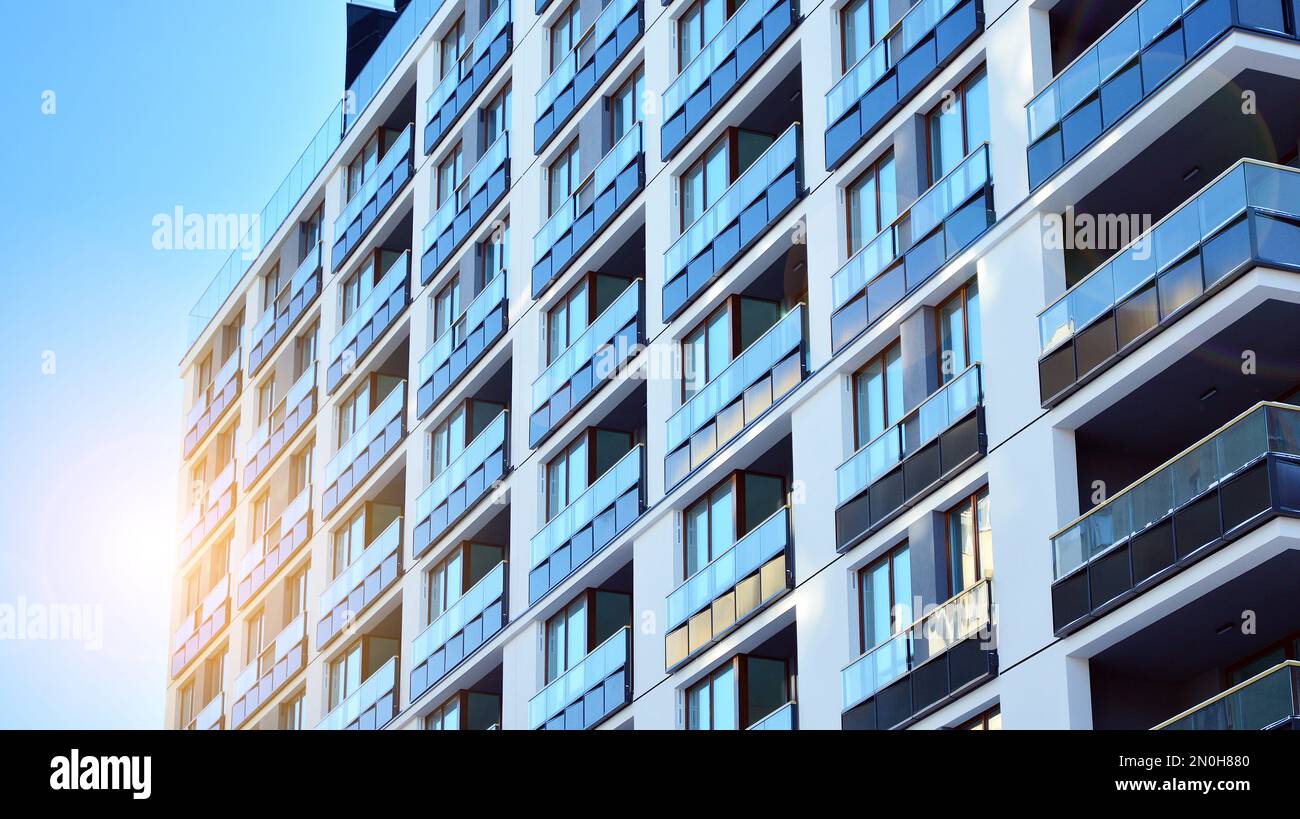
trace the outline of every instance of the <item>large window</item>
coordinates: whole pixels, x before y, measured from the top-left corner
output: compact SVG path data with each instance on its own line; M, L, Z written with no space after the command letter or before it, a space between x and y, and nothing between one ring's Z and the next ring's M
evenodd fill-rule
M366 510L363 506L341 527L333 531L332 550L332 577L338 577L364 550L366 545Z
M432 622L455 603L485 575L505 558L502 547L483 544L461 543L449 555L429 569L426 575L426 597L427 603L426 622Z
M897 218L899 212L898 203L896 170L893 154L891 150L878 160L850 185L846 194L848 252L851 257Z
M855 450L864 446L901 419L904 414L902 360L900 342L894 341L853 376L853 389L855 429Z
M627 279L599 274L589 274L577 283L546 314L546 361L548 365L573 344L586 328L627 289L631 282Z
M687 730L734 730L739 728L739 706L737 700L737 670L733 664L727 664L687 691Z
M639 67L632 78L625 82L612 96L609 107L611 119L611 146L619 141L643 118L642 103L645 92L644 70Z
M696 0L678 20L677 24L678 42L678 71L683 70L717 34L739 5L735 0Z
M428 440L428 454L430 465L430 480L439 476L460 454L465 448L505 407L501 404L478 400L469 400L455 408L450 416L434 428Z
M1002 730L1002 720L999 706L996 705L959 726L959 730L972 730L979 731Z
M989 493L986 487L947 513L947 523L949 550L950 595L954 596L993 576L993 559L991 525L989 514Z
M682 401L686 401L717 376L752 343L779 321L783 313L782 305L777 302L749 297L734 296L729 298L684 338L682 344Z
M261 654L266 636L266 619L264 610L259 610L248 618L245 624L244 665L246 666L258 660ZM258 674L263 673L260 668Z
M615 430L591 428L584 431L558 455L546 464L546 515L548 521L576 499L598 478L631 449L633 441L632 433Z
M620 629L630 624L631 610L631 596L625 593L599 590L586 590L562 610L547 621L545 628L545 679L548 684L581 661L591 651Z
M508 130L510 126L511 98L511 89L508 85L492 99L485 107L483 111L483 145L484 149L492 145L500 135Z
M789 701L788 662L783 659L739 655L686 691L686 730L736 730L746 728L768 715Z
M300 731L304 729L303 719L305 694L300 694L282 704L281 709L281 725L283 730L291 730Z
M445 77L457 71L459 61L466 47L467 40L463 16L454 23L440 43L440 77Z
M981 67L941 101L938 107L927 116L927 125L930 161L930 184L934 183L956 168L971 151L990 138L988 88L986 71Z
M684 511L684 557L685 577L691 577L729 549L742 537L785 504L785 481L779 476L747 472L737 472L727 478Z
M384 128L379 128L364 144L349 164L345 179L345 201L349 201L376 171L381 158L394 143L401 134L399 130Z
M444 334L456 327L461 314L460 282L459 278L455 278L433 297L434 338L441 338ZM459 336L454 336L452 340L453 347L460 342Z
M846 71L864 57L873 45L879 41L890 29L889 12L889 0L853 0L840 11L842 60L841 70Z
M579 162L579 141L576 137L571 143L555 160L547 169L548 188L548 214L553 214L576 190L581 181Z
M342 448L365 422L373 409L372 399L373 389L370 377L365 377L354 390L341 401L338 408L337 439L337 446Z
M363 643L360 638L338 658L331 662L328 668L328 711L334 708L360 687L362 679Z
M440 207L452 197L462 178L463 170L463 153L461 144L457 144L448 155L438 164L436 178L435 205Z
M774 141L774 136L758 132L735 128L730 128L705 151L703 156L690 166L680 178L680 229L685 230L722 196L727 189Z
M572 2L560 15L550 29L550 54L549 69L552 73L557 69L562 61L576 45L582 33L580 29L580 2Z
M862 649L864 653L888 640L911 624L912 597L908 546L904 544L859 572L859 589L862 618L861 625Z
M294 372L295 378L300 377L311 367L316 363L318 351L319 327L319 319L295 339L295 368Z
M971 280L940 305L937 311L940 384L946 384L964 371L967 367L981 359L982 337L978 288L975 280Z

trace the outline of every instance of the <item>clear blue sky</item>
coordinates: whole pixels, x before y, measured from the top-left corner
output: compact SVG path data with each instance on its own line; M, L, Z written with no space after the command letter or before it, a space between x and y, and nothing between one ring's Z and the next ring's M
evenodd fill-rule
M161 727L166 673L170 582L176 542L176 487L183 407L177 365L184 352L187 313L228 254L214 251L153 250L153 217L180 207L196 213L258 213L338 99L343 81L344 0L49 0L6 4L0 29L0 150L5 159L0 196L0 490L0 620L19 603L98 606L103 618L102 649L70 641L0 639L0 727ZM54 92L54 115L42 113L44 92Z

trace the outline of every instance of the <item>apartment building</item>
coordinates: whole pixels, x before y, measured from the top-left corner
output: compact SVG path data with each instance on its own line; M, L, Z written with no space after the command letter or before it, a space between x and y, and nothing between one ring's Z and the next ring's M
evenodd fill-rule
M345 94L263 212L256 259L233 255L195 308L193 342L179 366L188 396L166 724L176 728L546 729L1265 728L1299 719L1300 604L1290 589L1300 565L1300 286L1300 0L535 0L402 0L349 4Z

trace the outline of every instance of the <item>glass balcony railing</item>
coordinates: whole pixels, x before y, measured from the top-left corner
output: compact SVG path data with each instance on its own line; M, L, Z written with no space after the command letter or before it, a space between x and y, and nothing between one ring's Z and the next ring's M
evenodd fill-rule
M364 715L372 710L376 710L375 728L382 727L396 714L396 698L399 657L395 655L382 665L334 708L326 716L317 726L317 730L342 730L361 721ZM385 701L389 707L384 708Z
M601 346L609 343L616 333L637 317L641 294L641 280L635 280L560 354L546 368L532 385L533 409L540 408L583 366L593 359Z
M363 208L378 194L380 187L385 180L389 179L400 162L409 160L414 124L408 124L380 160L376 167L347 201L334 223L335 236L340 237L344 235L353 221L359 217Z
M450 99L460 83L472 69L474 62L487 52L489 46L510 22L510 3L501 3L484 23L472 42L464 51L462 58L458 63L456 70L448 72L439 82L425 102L426 121L433 120L440 112L442 107Z
M721 410L742 395L745 389L757 381L803 342L804 306L800 303L741 353L699 391L688 399L667 421L666 449L671 452L683 443L696 431L717 417Z
M465 483L467 477L480 467L493 452L504 446L509 427L508 422L509 410L502 410L461 452L454 460L434 478L430 484L418 497L416 503L416 519L421 521L430 516L433 510L446 501L453 489Z
M319 241L303 258L293 276L282 285L276 296L276 301L266 307L258 321L252 327L250 337L256 349L276 328L276 322L289 315L290 307L285 304L281 310L278 306L279 297L287 293L293 299L302 292L316 273L321 264L322 245ZM280 327L275 342L284 332L286 328ZM263 350L259 359L264 359L267 351ZM250 363L250 369L256 368L256 364Z
M843 504L855 497L892 468L938 436L978 406L982 397L980 366L977 362L931 395L914 410L860 449L836 470L837 504Z
M413 666L418 666L446 644L451 637L464 630L467 624L484 613L489 606L503 597L505 587L507 562L499 563L437 617L413 640L412 649Z
M402 531L402 517L399 516L363 550L361 554L326 586L320 597L321 612L328 613L347 599L350 593L365 581L370 574L380 568L387 558L400 550Z
M474 194L485 186L491 176L503 162L509 158L509 131L503 131L478 159L473 167L453 193L442 204L438 206L430 220L423 229L423 245L425 249L432 247L447 229L451 227L458 213L467 206Z
M366 297L343 323L331 341L330 346L331 362L339 359L351 343L356 341L365 325L372 320L379 311L406 282L409 272L410 252L406 251L391 264L380 280Z
M711 605L715 600L733 590L741 580L755 573L769 560L785 550L789 543L789 507L783 507L738 540L732 547L716 557L670 593L667 598L668 629L672 630L683 624L693 615Z
M986 579L953 597L887 640L871 648L842 671L843 705L845 710L852 708L901 678L923 663L948 651L959 643L987 631L991 626L991 582Z
M263 422L256 427L245 448L245 463L253 463L263 446L267 444L273 433L284 425L287 414L292 412L311 396L316 386L316 366L309 365L289 389L281 400Z
M224 707L225 701L224 692L218 692L203 708L186 728L190 730L219 730L223 727Z
M720 65L732 56L742 39L762 23L763 18L782 0L745 0L717 33L682 70L662 95L664 121L669 120L704 83Z
M535 730L576 702L611 675L628 665L629 659L630 627L624 626L549 684L538 694L529 701L529 727ZM606 703L602 710L601 717L613 711L614 704ZM586 725L592 724L593 720L587 720Z
M242 608L257 590L263 587L292 554L309 539L311 530L310 516L312 496L312 484L307 484L283 510L279 516L242 556L239 566L236 598L238 607Z
M1264 730L1284 725L1300 716L1300 701L1296 698L1300 690L1300 662L1287 660L1156 726L1153 730Z
M246 666L234 680L234 695L236 699L244 698L259 682L262 677L272 673L276 665L287 658L293 650L302 646L306 638L306 615L304 611L287 625L261 653L257 658Z
M430 21L443 5L445 0L412 0L394 23L359 74L348 88L347 97L349 104L348 129L358 119L393 72Z
M574 78L583 64L593 57L598 47L614 35L620 22L636 8L638 0L612 0L603 9L593 24L583 33L574 46L545 80L535 95L535 112L542 112L552 107L560 93Z
M797 704L793 700L781 706L766 716L751 724L747 730L758 731L770 730L785 731L795 730L797 726Z
M348 469L394 419L400 417L405 407L406 391L406 382L399 382L338 450L325 467L325 481L327 486L336 483L343 472Z
M499 306L506 297L507 278L506 271L500 271L474 298L457 319L452 326L443 331L419 362L419 375L421 384L430 381L437 369L446 363L459 343L463 340L476 328L482 325L488 314Z
M204 415L213 405L216 400L224 396L226 385L234 379L240 371L242 356L242 349L238 348L229 355L202 395L190 409L187 415L187 426L193 434L201 424ZM207 427L210 428L213 419L208 419Z
M573 535L591 523L597 514L613 505L617 499L637 484L641 478L644 445L638 445L622 456L618 462L608 469L574 500L556 514L531 540L531 567L535 568L571 539Z

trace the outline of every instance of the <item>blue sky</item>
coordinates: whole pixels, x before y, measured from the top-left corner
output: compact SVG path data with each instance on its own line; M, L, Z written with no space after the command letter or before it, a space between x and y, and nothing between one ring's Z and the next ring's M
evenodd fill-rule
M7 4L0 30L0 147L6 159L0 207L0 430L0 635L4 617L56 604L102 615L102 648L78 640L0 639L0 727L162 727L171 576L176 546L176 488L183 408L177 365L185 350L187 314L228 253L153 249L153 216L181 207L189 213L258 213L338 99L343 83L344 0L54 0ZM53 91L54 113L42 109Z

